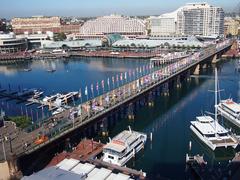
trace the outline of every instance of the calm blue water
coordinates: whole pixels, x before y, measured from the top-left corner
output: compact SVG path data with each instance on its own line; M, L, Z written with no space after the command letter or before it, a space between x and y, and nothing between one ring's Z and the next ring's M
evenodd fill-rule
M136 69L136 67L141 67L149 63L147 60L123 59L114 59L106 58L108 59L96 58L78 58L80 59L60 60L46 60L34 61L30 63L4 66L0 66L0 82L2 88L9 90L9 85L11 91L18 91L25 88L37 88L43 90L45 95L51 95L58 92L61 93L73 91L79 91L81 88L82 96L82 100L84 101L88 98L83 94L87 85L88 89L88 94L89 98L97 95L96 86L98 81L99 94L103 93L102 80L104 80L104 90L105 92L108 88L113 89L112 76L114 76L114 86L121 85L120 78L120 74L127 72L132 69ZM13 115L28 114L28 116L33 116L34 120L42 115L41 109L37 109L37 105L26 107L24 103L17 103L13 100L0 99L0 107L5 111L7 115ZM46 108L44 110L44 118L50 114ZM33 71L24 72L24 68L31 68ZM54 73L47 72L48 69L56 69ZM91 93L91 83L94 87L94 94ZM110 87L108 87L107 81L108 77L110 82ZM116 77L118 74L118 84L116 81ZM129 77L128 80L132 80ZM127 82L124 79L123 82Z
M172 88L169 97L162 96L158 93L152 96L154 106L150 107L145 103L140 104L135 110L135 120L128 120L126 116L119 116L116 124L107 128L111 137L123 130L129 125L135 130L144 132L148 134L153 133L153 142L148 141L144 150L137 155L136 159L128 163L128 166L138 169L143 169L151 179L165 178L172 179L187 179L187 174L185 171L185 157L186 153L194 154L204 154L204 159L208 161L209 168L215 168L223 165L234 156L234 151L230 149L226 150L222 150L215 153L211 151L196 138L190 131L190 121L195 119L196 115L200 115L205 111L209 111L213 112L214 94L208 91L214 88L213 68L203 71L200 76L192 76L190 81L183 82L181 88ZM76 59L68 61L36 61L31 64L26 64L23 66L0 66L0 75L1 85L8 89L8 83L13 88L18 89L18 84L22 87L35 88L40 88L44 90L46 94L51 94L54 92L77 91L79 88L84 89L87 84L90 88L91 83L99 82L99 86L102 79L106 81L108 77L118 74L143 65L149 62L143 60L121 59L98 59L93 58L89 59ZM240 98L240 87L239 78L240 74L234 71L235 61L231 60L218 65L219 72L220 88L225 90L221 94L222 98L232 97L235 101L239 102ZM24 104L16 105L14 101L8 101L8 108L5 99L0 99L1 106L10 114L20 113L19 107ZM23 72L20 70L28 66L31 66L32 72ZM56 72L52 73L45 72L51 67L56 68ZM224 124L228 127L232 127L235 132L240 133L238 129L230 124ZM189 149L189 141L193 142L191 152ZM223 118L219 118L220 122L224 122ZM32 107L28 107L28 112ZM107 141L107 137L102 139Z

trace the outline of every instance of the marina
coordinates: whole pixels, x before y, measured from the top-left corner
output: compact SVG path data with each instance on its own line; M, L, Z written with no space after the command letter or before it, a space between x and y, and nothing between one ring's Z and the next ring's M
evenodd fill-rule
M134 127L134 129L135 129L135 128ZM154 138L154 137L153 136L153 138ZM147 169L148 169L148 168L147 167ZM151 176L151 173L150 174Z

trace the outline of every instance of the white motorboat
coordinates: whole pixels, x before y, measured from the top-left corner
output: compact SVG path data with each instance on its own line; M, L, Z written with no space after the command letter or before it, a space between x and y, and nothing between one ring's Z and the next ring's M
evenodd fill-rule
M42 99L43 102L51 102L55 100L59 97L63 95L59 93L56 94L51 96L47 96Z
M240 128L240 104L239 104L235 102L231 99L225 99L227 100L222 100L218 105L217 109L220 115L226 118L226 120L227 120L234 124L238 127Z
M61 107L58 108L58 109L52 112L52 115L56 115L62 113L65 109Z
M217 71L215 67L215 115L215 119L209 116L202 116L196 117L196 121L191 121L191 125L190 128L195 135L204 143L210 148L214 150L217 148L226 147L224 148L231 147L236 148L238 144L238 141L236 137L231 134L233 133L230 132L218 123L217 114L217 95L218 91L217 86L218 88L217 75Z
M132 131L130 127L129 126L129 130L125 130L116 136L108 143L103 147L103 153L104 153L103 157L103 161L117 165L122 166L126 164L132 157L134 157L137 152L144 148L144 145L147 139L147 135L143 133Z
M227 147L232 146L230 147L236 148L238 144L238 142L236 138L232 136L231 135L228 130L227 130L217 122L210 116L198 116L200 117L196 117L196 121L191 121L191 125L190 128L197 136L200 140L213 150L214 150L219 147Z

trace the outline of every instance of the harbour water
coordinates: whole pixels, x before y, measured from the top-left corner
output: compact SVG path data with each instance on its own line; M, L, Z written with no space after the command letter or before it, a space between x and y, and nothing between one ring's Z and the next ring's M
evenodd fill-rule
M153 133L153 141L148 140L145 148L141 153L137 154L136 158L128 163L128 166L145 171L150 179L166 178L173 179L183 179L187 178L185 159L186 153L193 154L204 154L204 159L208 161L209 168L215 169L225 164L233 157L236 150L226 149L214 153L199 141L190 131L190 121L195 119L196 116L208 111L213 112L214 96L209 90L214 89L214 77L213 68L207 68L198 76L191 76L190 81L183 81L181 88L176 87L170 90L170 96L162 96L156 91L152 96L151 106L148 102L140 101L135 104L134 110L135 116L134 120L129 120L125 115L117 117L117 122L107 127L110 138L123 130L129 125L135 130L144 132L148 134ZM102 80L117 74L143 65L149 62L145 60L88 58L86 59L56 60L50 61L35 61L31 64L2 66L0 68L0 78L2 87L8 88L8 84L17 90L19 86L26 88L40 88L45 91L46 96L58 92L77 91L97 82L101 83ZM240 97L240 90L239 73L235 71L235 60L228 60L225 62L218 64L220 88L225 90L221 94L222 99L230 97L239 103ZM5 110L7 114L11 115L20 114L19 106L13 101L7 101L4 99L0 99L1 104L1 108ZM228 128L232 127L233 131L240 134L240 130L228 123L224 123ZM56 71L54 73L50 73L45 70L55 67ZM23 72L22 68L31 67L32 71L27 72ZM108 137L92 137L97 138L106 142ZM192 147L189 151L189 142L192 141ZM225 122L222 118L218 118L220 122Z

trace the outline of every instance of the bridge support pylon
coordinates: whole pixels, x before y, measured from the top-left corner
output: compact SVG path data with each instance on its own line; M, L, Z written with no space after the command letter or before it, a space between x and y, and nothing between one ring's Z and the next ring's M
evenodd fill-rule
M191 71L189 70L188 69L187 74L186 76L188 77L186 78L187 80L188 83L191 79Z
M131 102L128 107L127 114L127 116L129 120L134 120L135 116L134 115L134 110L133 105Z
M194 74L195 75L199 75L200 71L200 64L198 64L195 68L193 75Z
M217 54L215 54L212 59L212 61L211 59L212 64L216 64L219 60L219 58Z
M181 88L181 77L179 76L177 76L177 80L176 84L177 88Z
M168 82L167 82L163 84L162 94L165 96L169 96L169 86Z

